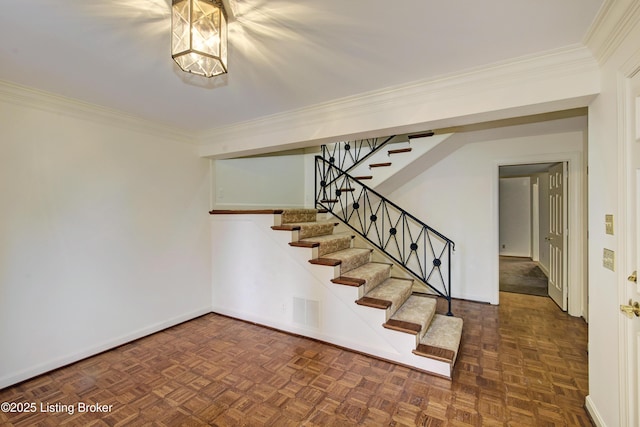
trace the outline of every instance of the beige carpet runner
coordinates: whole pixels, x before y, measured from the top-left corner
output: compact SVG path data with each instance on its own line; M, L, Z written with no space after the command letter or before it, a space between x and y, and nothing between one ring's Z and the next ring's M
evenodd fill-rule
M274 229L292 232L291 246L313 248L313 258L310 263L331 266L340 266L340 275L332 280L333 284L357 287L359 296L357 304L377 309L386 310L386 323L382 326L403 333L416 334L416 347L413 354L446 362L453 368L456 359L462 333L462 319L436 313L436 299L428 295L413 293L413 280L391 276L392 265L371 261L372 249L352 247L353 237L352 233L334 233L336 222L317 221L318 211L314 209L290 209L276 215Z

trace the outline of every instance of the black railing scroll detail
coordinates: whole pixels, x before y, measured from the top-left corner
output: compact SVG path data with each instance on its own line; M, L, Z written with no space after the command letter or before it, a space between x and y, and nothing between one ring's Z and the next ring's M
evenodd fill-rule
M451 258L454 247L454 242L415 217L338 167L335 161L316 155L316 179L315 183L316 207L328 210L332 214L369 242L407 270L435 293L448 301L448 315L452 315L451 308Z

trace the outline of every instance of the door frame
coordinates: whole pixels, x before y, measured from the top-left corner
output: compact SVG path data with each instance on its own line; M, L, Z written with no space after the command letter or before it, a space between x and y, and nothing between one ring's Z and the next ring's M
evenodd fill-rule
M539 213L535 215L532 215L531 244L531 250L532 260L535 262L539 262L540 255L539 238L540 234L539 207L539 196L540 192L539 187L540 183L538 177L536 177L534 182L532 182L531 187L531 198L532 196L531 205L531 211Z
M618 199L618 212L620 228L616 233L618 235L617 254L626 254L619 258L616 274L619 305L628 304L627 298L628 276L631 269L635 269L636 258L629 254L627 249L630 244L628 234L635 231L628 229L629 219L629 208L627 199L629 170L630 166L627 162L627 145L630 138L634 138L633 131L629 129L629 120L633 110L629 108L629 90L630 80L635 74L640 73L640 50L628 60L619 70L617 82L618 126L618 165L619 163L618 185L622 190ZM619 346L618 355L619 370L620 416L621 426L631 426L634 414L630 410L628 403L633 393L630 387L634 387L627 374L629 364L638 362L629 358L629 346L634 344L628 340L630 332L630 325L627 318L619 314L618 319L618 338Z
M499 170L500 166L519 165L538 163L546 163L567 162L568 176L568 184L566 189L569 224L568 224L567 259L566 271L568 300L567 305L567 311L570 316L583 317L588 321L586 303L588 290L587 275L587 266L586 228L585 215L587 208L586 204L585 167L583 153L575 150L575 152L553 153L544 153L500 159L494 162L493 177L494 233L492 246L496 255L495 260L495 271L499 272ZM497 273L494 287L495 300L499 302L499 283Z

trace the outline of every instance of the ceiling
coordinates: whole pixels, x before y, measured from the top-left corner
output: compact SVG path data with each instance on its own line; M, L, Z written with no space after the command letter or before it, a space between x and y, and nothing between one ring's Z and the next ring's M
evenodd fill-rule
M0 79L120 111L139 117L190 131L204 131L401 84L454 73L514 58L581 44L604 0L485 0L481 2L462 1L399 0L395 2L371 0L231 0L235 16L229 27L229 74L208 79L179 71L170 56L170 0L20 0L4 3L0 19Z

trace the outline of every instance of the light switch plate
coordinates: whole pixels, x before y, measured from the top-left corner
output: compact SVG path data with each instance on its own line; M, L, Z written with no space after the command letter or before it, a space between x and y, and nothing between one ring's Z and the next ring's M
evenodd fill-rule
M607 249L605 248L603 251L603 266L608 269L612 271L615 271L615 254L613 250Z
M613 221L614 221L613 215L609 214L608 214L606 215L605 216L605 222L606 234L611 235L615 234L614 233L614 225Z

